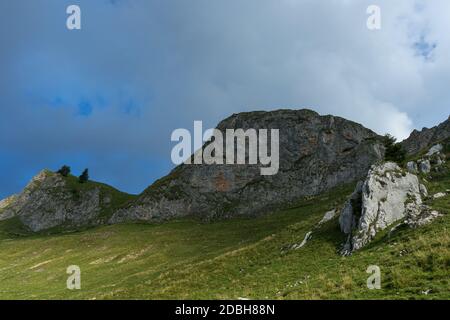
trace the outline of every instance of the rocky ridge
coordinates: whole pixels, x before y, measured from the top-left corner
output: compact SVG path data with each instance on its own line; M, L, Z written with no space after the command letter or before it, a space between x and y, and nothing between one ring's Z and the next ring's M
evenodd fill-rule
M432 164L435 171L439 171L441 167L446 161L446 157L444 153L442 153L443 145L439 143L431 147L427 153L423 156L417 160L413 160L408 162L406 166L410 173L419 173L427 174L431 172Z
M279 129L280 165L278 173L272 176L261 176L258 165L181 165L147 189L127 208L117 211L111 219L111 223L126 221L159 221L187 215L194 215L206 220L243 215L257 215L280 207L305 196L317 195L338 185L354 181L365 175L370 166L383 158L384 149L377 134L359 124L335 116L321 116L312 110L280 110L269 112L255 112L235 114L220 123L217 129L224 133L226 129Z
M417 154L422 151L450 137L450 115L447 120L437 126L430 128L424 128L420 131L416 130L413 131L408 138L401 142L403 148L404 148L408 155L412 155Z
M0 221L16 217L28 228L32 231L36 232L57 227L69 227L70 228L97 225L106 222L108 217L108 210L112 210L114 204L116 205L119 197L119 202L127 198L124 194L108 186L99 183L89 182L85 184L81 184L77 182L75 177L65 177L47 170L43 170L36 176L31 181L20 194L11 197L4 200L0 203Z
M304 197L314 196L340 185L363 179L345 205L339 218L342 230L347 236L351 250L357 249L368 243L378 232L400 220L408 221L410 226L418 226L435 217L436 213L423 206L422 199L428 195L426 189L415 175L433 173L446 161L442 144L431 145L427 153L422 147L435 139L448 136L448 121L432 129L433 134L426 139L416 134L418 141L414 141L414 133L402 146L420 146L423 156L407 163L407 170L397 167L392 163L382 164L384 149L380 136L356 123L334 116L321 116L312 110L279 110L270 112L255 112L235 114L221 122L217 127L222 133L227 129L280 129L280 170L275 176L261 176L259 165L180 165L167 176L157 181L137 197L124 194L106 185L90 182L85 185L78 184L75 177L66 178L46 170L34 178L22 193L0 201L0 221L16 217L33 232L57 227L70 228L128 221L161 221L191 215L207 220L245 215L256 215L286 206Z

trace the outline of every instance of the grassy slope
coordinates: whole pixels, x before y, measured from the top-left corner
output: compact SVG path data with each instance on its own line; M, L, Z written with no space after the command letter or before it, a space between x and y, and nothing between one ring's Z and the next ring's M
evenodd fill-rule
M236 219L205 224L192 220L180 220L158 225L137 224L106 226L69 234L21 236L9 231L21 229L15 220L0 222L0 298L101 299L137 298L160 299L192 298L196 299L225 298L235 299L239 297L287 299L372 298L450 298L450 213L450 197L429 200L429 204L446 214L432 224L416 230L400 229L389 238L383 233L369 246L350 257L341 257L336 252L343 238L334 219L319 229L305 247L295 251L283 250L288 245L301 242L304 236L322 217L327 210L340 206L354 186L346 186L319 197L302 201L294 208L256 219ZM450 189L450 163L447 163L446 172L427 177L430 194ZM66 267L76 264L82 269L82 290L72 291L66 289ZM379 265L382 272L382 290L368 290L366 286L366 270L369 265ZM427 296L421 292L431 290Z
M324 212L342 202L353 187L349 186L318 198L303 201L295 208L256 219L238 219L202 225L196 221L184 220L158 225L141 224L108 226L71 234L12 238L4 232L0 234L0 298L100 299L133 298L265 298L296 299L304 298L449 298L450 238L448 231L450 227L450 215L446 215L431 225L417 230L401 230L388 240L382 237L367 248L346 259L335 254L342 239L335 220L325 224L305 247L296 251L282 251L286 245L301 242L306 232L321 219ZM80 265L82 272L82 291L70 291L66 289L66 267L73 264ZM381 266L383 290L373 291L367 289L365 283L368 276L364 271L371 263ZM435 201L441 210L450 211L450 203L448 198ZM439 184L450 187L450 176ZM427 297L420 292L429 289L433 289Z

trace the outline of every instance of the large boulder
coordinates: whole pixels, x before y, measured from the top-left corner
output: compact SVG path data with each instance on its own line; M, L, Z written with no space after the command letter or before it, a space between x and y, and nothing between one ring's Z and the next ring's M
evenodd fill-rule
M443 148L442 144L437 144L433 146L432 146L426 154L426 156L430 157L436 154L439 154L443 149Z
M340 220L341 230L349 236L343 254L360 249L372 240L378 232L382 231L396 222L410 216L419 216L423 209L422 200L422 193L425 192L424 186L420 184L418 177L401 169L398 165L392 162L388 162L383 164L374 166L371 168L364 182L359 184L342 211Z
M279 129L279 151L280 167L278 173L272 176L261 176L259 165L180 165L167 176L158 181L141 194L137 200L124 209L118 210L111 219L111 223L133 220L155 221L188 215L196 215L207 220L215 218L228 217L239 215L255 215L278 208L302 197L316 195L342 184L354 181L364 176L371 165L383 159L384 149L377 134L359 124L334 116L321 116L312 110L280 110L271 112L255 112L235 114L220 123L217 129L224 133L226 129Z
M419 161L419 166L420 172L425 173L425 174L430 172L431 170L431 165L430 160L426 159Z
M411 161L407 162L407 168L408 172L413 173L417 173L418 171L418 166L416 162L414 161Z

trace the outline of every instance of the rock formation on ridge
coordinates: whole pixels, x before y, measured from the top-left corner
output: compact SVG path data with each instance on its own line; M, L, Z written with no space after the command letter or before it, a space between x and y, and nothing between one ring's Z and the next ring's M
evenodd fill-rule
M71 177L67 178L44 170L30 182L23 192L0 202L0 221L16 217L34 232L55 227L76 227L130 221L161 221L176 217L193 215L206 220L244 215L256 215L288 205L303 197L317 195L339 185L357 181L365 177L373 164L382 163L384 152L381 137L357 123L329 115L321 116L312 110L280 110L269 112L253 112L236 114L222 121L217 128L223 132L227 129L280 129L280 168L278 174L271 176L261 176L258 165L180 165L167 176L157 181L135 199L103 184L91 183L83 186L75 183ZM441 146L436 145L421 159L409 162L408 168L411 173L427 172L446 160ZM340 218L347 234L360 222L359 217L348 214L349 206L361 201L361 193L358 187ZM420 134L415 142L413 134L403 145L421 146L442 137L450 136L449 127L444 123L432 129L434 138L423 139ZM423 195L425 191L419 183L419 192Z
M435 127L429 129L424 127L421 131L414 130L407 139L401 142L402 146L406 151L408 155L416 154L428 148L437 143L450 137L450 115L447 120Z
M36 176L31 181L20 194L11 197L0 202L0 221L15 217L17 217L26 227L35 232L56 227L67 227L71 228L101 224L106 222L112 212L112 207L125 200L128 196L108 186L98 183L90 182L80 185L75 177L65 177L47 170L43 170Z
M122 209L115 213L110 222L114 223L133 220L156 221L180 216L193 215L208 219L241 215L256 215L287 204L304 196L316 195L339 185L357 180L365 175L370 166L383 158L384 149L378 135L361 125L339 117L329 116L321 116L312 110L280 110L269 112L253 112L236 114L224 120L217 127L222 133L227 129L279 129L280 141L280 168L278 174L271 176L260 176L259 165L182 165L176 168L167 176L156 182L145 191L127 208Z

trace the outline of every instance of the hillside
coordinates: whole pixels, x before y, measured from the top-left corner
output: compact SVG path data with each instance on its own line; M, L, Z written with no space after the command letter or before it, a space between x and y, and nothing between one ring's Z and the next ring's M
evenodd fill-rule
M409 155L413 155L418 153L430 146L446 139L450 138L450 115L447 120L434 127L430 128L424 128L420 131L416 130L413 131L408 138L401 142L403 147Z
M384 149L377 134L357 123L346 119L330 115L320 115L314 111L306 109L294 110L283 109L266 112L260 111L235 114L220 122L216 128L224 135L227 130L274 129L279 130L279 169L275 175L261 175L262 164L249 165L249 152L246 148L246 164L227 165L223 164L181 165L146 189L139 197L125 208L116 212L110 222L114 223L128 221L160 221L192 215L208 220L241 216L257 216L290 204L305 196L317 195L340 185L352 182L364 176L371 165L383 159ZM225 163L226 157L224 152L220 162ZM206 142L203 148L204 151L211 142Z
M288 209L255 218L241 218L205 223L190 219L182 219L160 224L128 224L105 226L73 233L46 235L39 234L20 236L11 233L11 220L0 222L0 298L37 299L41 298L60 299L117 299L152 298L235 299L239 298L284 299L378 298L383 299L449 299L450 241L450 198L448 194L450 187L450 163L448 162L438 171L420 175L430 194L425 202L444 215L430 224L417 229L401 228L390 234L387 230L380 233L369 245L347 257L337 254L346 237L340 231L337 217L317 227L325 212L342 207L355 185L349 184L316 197L306 197ZM82 272L82 289L78 291L66 290L66 267L73 264L80 265ZM368 265L379 265L382 272L382 290L368 290L366 286ZM293 250L291 246L302 242L306 233L317 226L313 236L301 249ZM448 195L435 199L432 195L443 191ZM448 140L444 152L449 157L450 149Z
M84 183L79 183L77 178L70 175L66 177L48 170L44 170L34 177L21 193L13 196L3 201L0 207L0 220L12 219L23 225L22 229L37 232L45 230L48 232L92 226L106 223L110 218L115 210L135 198L134 196L119 191L107 185L93 181L88 181Z
M0 202L0 221L14 217L34 232L52 229L72 230L85 227L126 222L158 222L187 217L195 217L207 221L234 217L257 216L288 207L303 197L317 195L344 184L351 183L365 176L369 168L383 159L384 149L380 136L359 124L346 119L330 115L321 115L309 109L291 110L283 109L268 112L262 111L234 114L218 124L217 129L222 135L229 130L241 130L245 140L245 135L253 129L257 140L257 130L270 130L270 139L272 130L277 130L277 173L273 175L262 175L260 170L268 164L250 164L248 147L235 145L236 136L230 138L235 155L238 148L245 148L245 163L229 165L225 163L227 154L220 152L221 164L179 165L168 175L158 180L136 197L128 195L106 185L94 182L79 184L74 176L66 177L44 170L35 176L21 193ZM213 142L207 141L202 148L207 149ZM272 141L265 148L272 149Z

